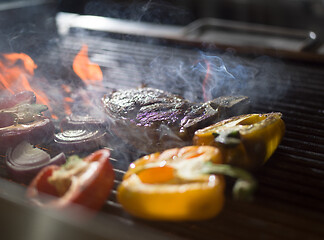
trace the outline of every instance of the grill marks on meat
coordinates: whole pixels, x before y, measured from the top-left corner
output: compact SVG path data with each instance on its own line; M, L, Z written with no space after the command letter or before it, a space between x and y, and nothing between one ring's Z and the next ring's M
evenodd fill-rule
M182 111L177 114L182 113L186 106L187 101L179 97L169 93L167 93L157 89L141 88L115 92L108 96L105 96L103 100L104 104L108 113L116 117L121 117L134 120L139 125L147 125L148 123L152 123L156 121L164 120L173 122L164 115L173 115L173 111Z
M115 134L120 137L125 141L146 152L160 151L167 148L174 147L178 147L190 144L194 131L200 128L205 127L215 122L234 115L239 115L247 109L248 97L221 97L205 103L193 103L177 95L157 89L147 88L141 88L139 89L134 89L118 91L105 96L102 100L106 111L113 126L112 128Z

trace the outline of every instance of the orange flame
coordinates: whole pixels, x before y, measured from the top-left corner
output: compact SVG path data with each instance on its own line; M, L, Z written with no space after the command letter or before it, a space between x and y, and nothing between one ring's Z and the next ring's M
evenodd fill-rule
M90 61L88 57L88 46L84 44L81 49L79 53L76 56L73 63L73 69L76 74L83 80L85 84L90 85L100 85L103 78L103 75L99 65L91 62Z
M67 115L71 115L72 113L71 107L70 107L69 103L73 102L73 100L71 98L67 97L65 97L64 100L64 111Z
M34 92L39 103L47 105L51 111L51 107L49 105L49 101L45 93L40 90L35 91L31 86L28 79L34 75L34 71L37 67L33 60L27 55L23 53L12 53L8 54L2 54L3 61L0 61L0 90L7 90L13 94L23 91L30 91Z
M70 97L70 95L72 92L72 90L70 86L63 84L62 83L61 87L65 93L65 95L69 95L65 97L64 98L64 103L63 101L64 110L65 114L69 115L72 114L71 104L74 102L74 99Z
M26 90L30 90L31 88L28 81L27 77L34 75L34 70L38 67L29 56L23 53L13 53L11 54L3 54L4 61L0 63L0 84L1 82L0 88L3 90L8 90L13 94L20 91Z

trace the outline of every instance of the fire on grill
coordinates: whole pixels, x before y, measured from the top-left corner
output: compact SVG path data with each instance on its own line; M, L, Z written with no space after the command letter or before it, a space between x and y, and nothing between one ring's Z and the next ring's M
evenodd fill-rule
M188 239L322 239L324 235L323 224L323 160L324 156L323 67L319 62L323 60L323 47L318 30L303 17L299 18L304 27L294 30L296 11L283 11L281 16L288 20L282 22L285 28L258 25L246 23L212 19L200 19L186 26L172 26L57 12L49 20L47 7L22 7L17 10L2 11L0 68L1 92L1 129L16 135L19 125L24 129L14 146L10 147L9 141L1 142L0 185L1 237L7 239L30 239L51 237L59 240L63 234L70 239L176 239L180 237ZM177 127L167 120L163 133L169 133L179 143L160 148L160 153L135 145L142 141L148 146L156 146L153 140L127 138L127 130L141 131L141 125L116 129L120 117L109 119L100 99L131 91L139 91L147 88L180 98L187 108L179 108L184 112L193 112L192 106L201 106L222 96L248 96L250 109L244 113L235 113L216 123L212 122L188 132L190 136L184 141L179 136ZM108 154L98 153L97 149L111 151L109 159L114 173L113 187L110 178L104 185L106 190L99 199L106 199L103 206L89 201L88 209L100 209L90 221L78 211L73 213L73 218L63 219L73 201L81 203L81 191L89 181L83 181L95 166L102 166L101 161L83 162L90 154L107 159ZM253 201L234 200L233 187L243 185L255 190L253 178L241 176L238 180L215 171L225 171L223 164L250 170L258 184ZM130 120L138 123L148 113L162 117L171 108L151 108L160 104L154 103L147 107L143 106L137 117L125 115L125 127ZM256 17L268 21L268 3L262 12L257 8L233 8L233 16L239 12L259 12ZM138 8L137 20L147 20L151 7L161 10L156 1L149 1L145 8ZM298 3L308 13L316 10L314 17L322 19L319 5L309 2ZM210 146L212 162L199 157ZM282 137L283 125L277 118L285 120L285 135L277 149L273 148ZM278 5L272 4L275 15L275 22L279 24ZM34 129L42 129L42 122L49 125L48 131L36 133ZM29 195L33 203L25 197L27 184L32 186ZM226 2L225 10L218 13L229 15L230 3ZM179 187L192 197L177 194ZM42 198L42 190L53 197ZM86 11L93 10L94 6L86 5ZM37 156L31 163L28 156ZM73 59L79 59L80 64L74 64ZM151 125L164 126L159 121ZM180 124L184 115L178 114ZM55 163L58 167L45 167ZM23 102L22 108L14 106ZM54 211L60 206L64 211ZM200 186L208 186L201 192ZM194 204L190 211L186 206ZM196 185L198 194L193 194ZM242 18L250 14L240 14ZM173 21L172 17L163 20ZM90 192L93 197L97 191ZM85 56L88 49L89 59ZM101 10L113 10L109 7ZM30 184L32 178L35 185ZM45 1L32 2L37 4Z
M113 138L117 138L137 149L142 157L131 164L118 190L118 199L127 212L141 218L164 220L194 220L207 219L215 216L221 211L224 200L224 183L223 175L238 179L233 188L233 196L240 199L250 199L257 184L249 172L240 168L253 169L263 164L273 153L283 137L284 125L280 113L239 115L248 111L248 96L222 96L203 103L194 103L178 95L152 88L143 88L107 92L102 84L103 75L99 66L88 59L88 45L83 45L73 62L73 71L83 81L85 88L78 88L63 84L51 88L50 92L59 92L59 99L53 98L44 84L48 82L33 75L37 66L30 57L22 53L3 54L1 63L1 89L7 95L0 100L1 133L0 137L2 153L6 155L5 159L9 178L29 185L27 196L37 205L58 209L64 209L75 203L94 210L99 210L107 198L113 185L114 175L109 161L110 152L106 147L111 147L116 151ZM205 75L202 86L204 100L208 98L206 83L209 75L209 63L205 61L208 70ZM38 197L39 193L48 194L57 198L48 202ZM167 210L162 207L163 201L175 203ZM209 132L211 136L203 137L205 131ZM219 126L209 126L220 121ZM207 146L190 146L194 144Z

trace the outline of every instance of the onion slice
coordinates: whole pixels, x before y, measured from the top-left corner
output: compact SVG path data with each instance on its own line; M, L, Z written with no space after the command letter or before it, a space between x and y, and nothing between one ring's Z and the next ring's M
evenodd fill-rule
M25 140L33 144L46 143L52 141L54 134L54 129L55 131L54 125L50 119L42 117L37 117L33 122L22 124L11 125L7 127L0 128L0 152L5 152L8 148L17 146L21 142Z
M95 117L88 115L81 115L71 114L63 119L60 124L60 127L62 131L66 130L77 129L87 128L88 129L97 129L99 128L104 129L107 127L107 123L105 119L99 117Z
M0 128L8 127L9 126L14 125L17 120L17 118L15 114L4 112L0 112Z
M14 148L10 148L6 155L6 162L5 160L7 170L12 179L15 181L27 184L42 168L48 165L60 165L66 163L66 158L64 153L59 154L52 159L49 154L44 151L40 149L35 147L26 141L23 141L18 145Z
M65 130L61 132L54 135L54 141L57 148L61 151L68 153L77 153L83 151L90 151L106 145L106 139L107 135L106 132L100 129L88 129L84 127L79 129L73 129Z

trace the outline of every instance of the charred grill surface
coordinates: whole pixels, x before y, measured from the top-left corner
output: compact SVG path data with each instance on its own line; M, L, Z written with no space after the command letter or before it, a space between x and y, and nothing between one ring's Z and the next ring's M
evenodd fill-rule
M82 229L78 228L74 230L80 235L81 229L104 237L97 239L107 239L112 230L120 231L120 235L116 234L112 239L161 239L168 234L164 239L182 238L199 240L206 239L292 239L324 239L324 233L324 198L323 194L324 190L324 112L323 108L324 96L324 71L322 65L278 61L274 58L269 62L246 58L243 63L234 56L229 59L224 58L227 64L233 63L234 67L240 64L246 69L251 69L254 74L239 75L231 85L231 91L235 86L239 86L237 94L249 96L251 103L251 113L282 112L286 127L286 133L282 142L274 154L256 175L259 187L252 202L240 202L232 200L228 192L225 207L219 216L208 221L198 222L152 222L133 218L124 211L116 199L116 190L113 191L100 215L105 219L110 216L120 219L126 228L118 228L114 222L93 222ZM152 77L150 65L157 57L168 62L169 52L175 62L183 62L185 66L192 64L197 58L197 50L182 49L92 36L75 36L71 33L60 40L60 46L41 56L35 62L53 74L53 81L60 78L66 83L73 74L62 74L68 71L58 71L69 67L83 43L88 43L91 60L99 64L107 78L103 84L108 89L124 89L135 88L141 85L143 79L149 79L148 86L164 90L171 90L166 77L164 82ZM130 162L136 159L136 154L125 154L126 148L113 149L114 158L112 161L116 177L115 188L119 185ZM195 91L200 87L190 88L182 88L174 85L171 92L187 97L190 92L201 98L201 92ZM141 237L141 225L165 234L156 234L154 238ZM8 221L11 219L16 230L18 218L10 212L10 218L2 217L9 227ZM0 163L0 177L7 178L6 170L3 163ZM25 221L21 221L21 227L31 228ZM63 233L55 226L51 233ZM232 95L227 92L221 95ZM258 60L267 60L267 57ZM128 238L124 236L128 232Z
M248 106L248 98L243 96L233 97L232 96L222 97L203 103L193 103L177 95L157 89L149 88L142 88L138 89L134 89L118 91L104 97L102 101L111 123L114 127L112 128L115 134L136 147L146 152L160 151L164 149L190 144L195 130L209 125L224 118L239 114L246 111Z

